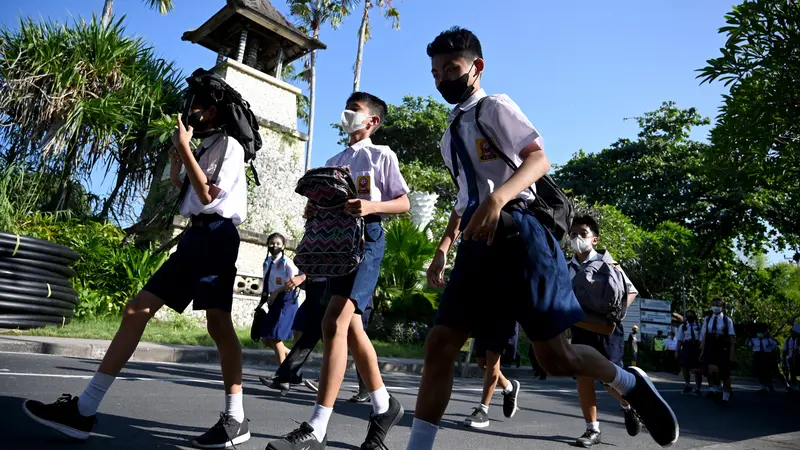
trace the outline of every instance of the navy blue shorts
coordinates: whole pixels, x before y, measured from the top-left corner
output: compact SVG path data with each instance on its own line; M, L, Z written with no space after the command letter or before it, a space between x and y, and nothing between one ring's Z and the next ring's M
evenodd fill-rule
M294 292L284 293L279 294L269 307L262 331L262 338L272 340L287 340L293 336L292 329L296 314L298 310L298 293Z
M528 209L514 209L512 215L520 236L495 240L492 246L487 246L485 241L461 241L453 270L441 299L436 324L472 333L475 337L506 342L512 337L518 321L532 341L544 341L556 337L582 319L584 315L573 291L566 261L558 243L549 231L544 228Z
M625 345L624 332L621 327L616 327L614 331L609 335L605 335L597 333L575 326L571 328L572 337L571 344L576 345L584 345L592 347L600 353L611 362L623 368L623 358Z
M330 279L331 295L344 297L354 301L357 314L362 314L368 306L377 284L381 263L385 250L385 236L380 221L367 222L365 229L365 242L364 257L358 268L350 274Z
M231 220L221 218L215 219L207 219L203 225L189 227L183 235L178 244L177 249L149 280L143 289L155 295L164 301L166 305L181 314L193 300L193 310L203 310L214 309L231 312L237 260L240 241L239 233Z
M296 313L292 327L293 330L305 333L309 333L313 332L321 335L321 326L325 311L326 306L331 297L328 280L324 281L311 282L310 280L306 282L306 298Z

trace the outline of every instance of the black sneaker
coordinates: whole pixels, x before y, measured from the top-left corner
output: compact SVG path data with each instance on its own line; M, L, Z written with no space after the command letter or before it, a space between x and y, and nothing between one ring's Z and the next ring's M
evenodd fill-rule
M355 403L365 403L370 401L371 399L369 393L365 392L359 391L351 397L348 401L348 402Z
M400 421L404 414L404 410L401 404L394 397L390 396L390 405L388 411L382 414L376 415L371 413L366 437L361 446L361 450L386 449L384 441L390 429Z
M683 390L682 393L684 394L688 394L692 393L693 390L691 386L687 385L686 385Z
M585 448L589 448L596 444L601 444L601 432L588 429L576 440L576 445Z
M641 423L639 417L635 411L632 407L626 410L622 409L624 416L626 429L630 437L637 436L641 431Z
M271 442L267 445L266 450L321 450L326 447L327 439L327 434L321 443L313 434L314 428L306 422L303 422L299 428L284 436L279 440Z
M303 383L308 389L316 393L320 390L319 389L318 381L308 379L304 379Z
M81 415L77 407L78 397L74 397L68 394L64 394L54 403L48 405L38 401L30 400L25 401L23 405L23 410L30 418L39 423L72 438L82 440L88 439L93 428L97 421L95 415L87 417Z
M238 444L248 441L251 436L249 430L249 420L245 418L242 424L228 414L221 413L219 421L204 434L192 441L192 445L197 448L210 449L219 449L233 447Z
M661 396L646 373L638 367L629 367L625 369L636 377L635 387L623 397L636 411L642 422L647 428L654 440L663 447L667 447L676 442L679 436L679 425L674 413L671 408Z
M278 390L284 393L290 390L291 384L288 380L275 377L270 377L260 376L259 381L265 386L271 389Z
M303 384L304 382L303 376L300 374L295 374L291 376L290 380L290 384L293 386L298 386Z
M512 388L511 392L507 393L503 392L503 410L504 416L508 418L512 418L515 414L517 410L517 400L520 390L520 383L516 380L509 380Z
M475 407L472 414L465 419L463 423L465 427L479 428L483 428L488 427L490 423L488 413L484 412L480 407Z

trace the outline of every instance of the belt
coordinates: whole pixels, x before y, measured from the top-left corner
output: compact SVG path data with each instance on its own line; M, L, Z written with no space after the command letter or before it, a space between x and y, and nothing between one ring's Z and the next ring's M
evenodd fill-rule
M379 223L383 220L380 216L373 214L364 217L364 220L366 224L375 223Z
M192 215L190 219L191 227L202 227L218 221L229 220L233 219L225 218L217 213L212 214L206 214Z

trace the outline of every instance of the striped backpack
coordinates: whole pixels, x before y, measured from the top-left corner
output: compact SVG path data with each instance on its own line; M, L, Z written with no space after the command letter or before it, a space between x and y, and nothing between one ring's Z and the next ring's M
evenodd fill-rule
M306 222L304 234L296 250L296 255L293 261L300 271L310 276L333 277L346 275L354 271L362 261L364 252L364 233L365 227L363 218L351 216L342 209L348 200L357 198L355 185L348 167L323 167L309 170L298 182L295 192L308 198L317 208L317 214Z

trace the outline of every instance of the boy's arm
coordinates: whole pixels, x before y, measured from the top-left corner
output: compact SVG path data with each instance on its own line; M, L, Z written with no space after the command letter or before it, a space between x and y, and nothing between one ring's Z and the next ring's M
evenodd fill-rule
M185 165L187 175L193 188L197 194L200 201L203 205L207 205L213 201L219 192L219 188L208 183L208 178L199 165L191 151L190 143L193 133L193 129L190 125L187 129L182 122L180 115L178 115L178 124L172 137L172 141Z
M444 281L443 276L448 254L459 235L459 226L462 218L453 210L444 233L436 250L435 255L427 271L428 282L431 287L438 288L444 286Z

